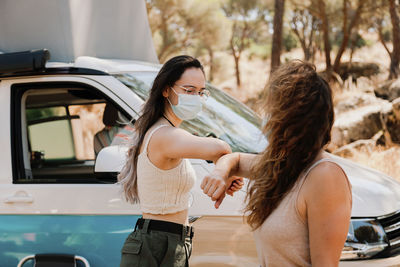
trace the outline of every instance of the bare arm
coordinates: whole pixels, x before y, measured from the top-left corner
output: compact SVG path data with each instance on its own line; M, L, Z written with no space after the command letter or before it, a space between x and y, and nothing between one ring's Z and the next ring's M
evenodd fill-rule
M252 176L251 171L252 165L254 161L258 156L254 154L242 153L235 152L235 153L228 154L221 157L217 162L213 173L220 176L226 180L232 176L238 176L250 178Z
M230 146L222 140L216 138L200 137L193 135L182 129L170 127L163 127L154 133L150 145L158 149L157 151L161 157L173 159L182 158L192 158L216 161L222 156L231 152Z
M304 200L306 207L306 216L308 223L311 260L313 266L338 266L342 249L348 232L351 214L351 191L345 175L341 169L333 163L326 162L321 164L311 171L304 185Z

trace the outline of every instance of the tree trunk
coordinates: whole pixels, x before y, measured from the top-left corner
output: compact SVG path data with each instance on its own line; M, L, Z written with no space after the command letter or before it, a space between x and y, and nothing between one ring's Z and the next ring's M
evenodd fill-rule
M353 38L353 39L350 44L351 44L350 49L350 60L349 58L350 66L351 66L352 61L354 52L356 47L355 47L356 45L357 39L356 37L358 36L355 36L355 38Z
M235 23L232 26L232 34L230 42L230 46L232 54L234 58L235 65L236 83L239 88L241 84L240 75L240 69L239 65L240 55L240 51L238 52L236 51L234 43L234 34L235 30L234 30L236 26Z
M170 45L168 42L168 29L167 20L164 15L165 14L161 14L161 27L160 27L162 43L158 52L158 57L160 61L160 62L164 62L164 57L168 56L167 55L167 51Z
M311 23L311 31L309 36L307 52L307 56L306 54L305 57L306 61L308 61L313 58L314 44L313 46L314 40L314 32L315 18L312 14ZM313 59L312 62L314 62Z
M343 23L342 30L343 36L340 48L339 49L334 62L333 68L335 72L338 72L339 62L340 64L340 59L343 53L346 48L349 38L349 33L348 28L351 28L347 26L348 16L347 8L348 4L348 0L343 0Z
M306 61L310 61L311 57L311 54L310 47L307 47L304 51L304 60Z
M331 63L330 54L331 49L329 37L329 23L328 19L326 15L325 7L325 3L324 0L319 0L318 3L319 13L321 17L320 18L322 21L322 28L324 43L324 47L326 62L326 71L328 80L331 79L331 75L332 67Z
M344 0L343 2L344 6L343 10L344 14L343 33L343 39L340 47L336 56L333 68L334 71L338 73L340 65L341 58L348 44L352 29L354 28L357 23L362 11L363 7L365 3L365 0L359 0L357 9L348 27L347 26L347 6L348 0Z
M284 6L285 0L275 0L275 5L274 9L275 11L273 23L273 38L272 42L271 63L271 74L280 64L280 56L282 48L283 30L283 24Z
M208 79L211 83L213 80L213 75L215 67L214 66L214 56L213 49L210 47L208 47L207 50L208 50L209 58L209 74Z
M239 88L241 85L240 72L239 63L240 59L240 55L234 55L235 67L236 79L236 83Z
M377 26L378 36L380 41L384 47L388 54L391 59L392 54L388 47L387 46L385 42L382 30L382 20L380 20L377 22Z
M393 47L391 58L390 71L389 79L397 78L399 76L400 70L399 72L400 52L400 21L399 16L397 12L397 6L394 0L389 0L389 10L391 18L392 25Z
M307 61L310 59L310 51L309 46L307 46L306 42L306 38L304 32L305 32L303 28L303 34L300 34L300 33L296 25L296 21L293 21L293 27L292 29L295 34L297 37L301 45L301 47L303 51L304 56L304 60ZM306 25L303 25L303 27L306 27Z

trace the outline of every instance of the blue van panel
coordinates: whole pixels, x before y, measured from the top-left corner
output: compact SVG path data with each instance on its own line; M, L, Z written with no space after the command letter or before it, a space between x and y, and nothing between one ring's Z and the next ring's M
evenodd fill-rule
M44 253L54 253L75 254L85 257L89 262L92 267L102 267L119 266L122 246L126 238L133 230L136 222L140 215L0 215L0 266L5 267L15 267L22 258L29 255ZM34 266L31 260L23 266L28 267Z

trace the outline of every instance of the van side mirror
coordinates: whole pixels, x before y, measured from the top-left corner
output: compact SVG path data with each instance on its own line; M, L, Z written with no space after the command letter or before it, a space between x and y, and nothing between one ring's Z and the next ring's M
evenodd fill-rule
M113 173L115 174L121 172L126 160L127 152L128 154L129 147L127 146L113 145L115 146L108 146L101 149L97 156L95 164L95 173L100 174L109 174Z

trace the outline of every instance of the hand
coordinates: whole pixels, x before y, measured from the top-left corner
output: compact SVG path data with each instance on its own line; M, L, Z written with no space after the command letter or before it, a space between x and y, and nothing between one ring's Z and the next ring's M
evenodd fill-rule
M227 187L225 182L222 176L218 175L218 173L214 172L212 172L212 173L204 177L204 178L201 184L201 188L205 194L206 194L210 197L211 197L212 201L215 201L215 205L214 205L217 210L225 197L225 194L227 190Z
M244 185L243 178L244 177L233 176L229 178L234 178L234 179L226 191L227 194L231 196L233 196L233 193L240 190L243 186Z

